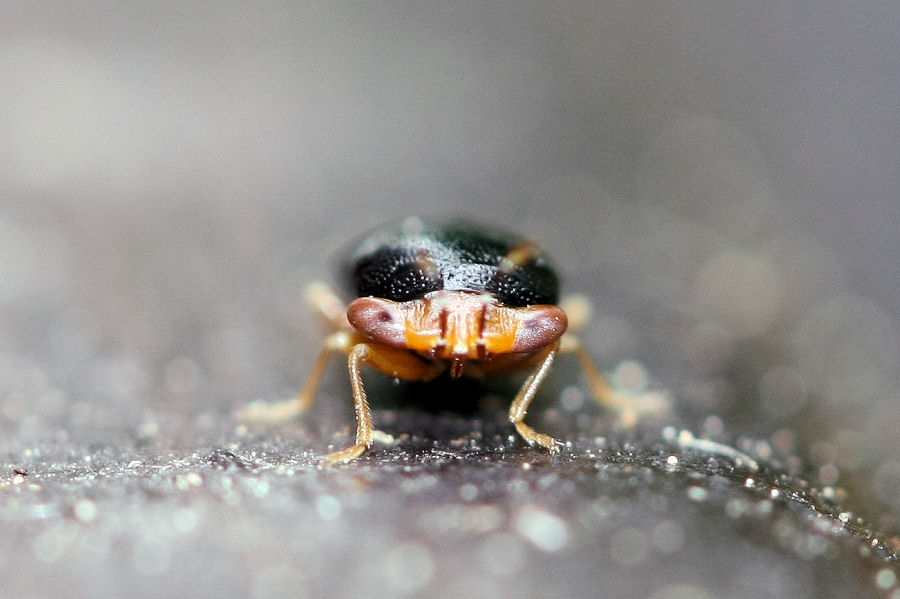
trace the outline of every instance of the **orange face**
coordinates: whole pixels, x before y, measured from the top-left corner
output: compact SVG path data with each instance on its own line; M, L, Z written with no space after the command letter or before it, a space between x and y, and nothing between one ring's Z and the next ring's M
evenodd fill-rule
M395 347L411 350L433 359L450 360L459 363L466 360L486 360L495 355L532 353L553 343L564 333L567 325L566 315L559 307L551 305L538 305L523 307L510 307L499 304L491 295L462 291L439 291L428 294L422 299L405 302L397 302L373 297L359 298L350 303L347 313L348 321L358 332L375 342Z

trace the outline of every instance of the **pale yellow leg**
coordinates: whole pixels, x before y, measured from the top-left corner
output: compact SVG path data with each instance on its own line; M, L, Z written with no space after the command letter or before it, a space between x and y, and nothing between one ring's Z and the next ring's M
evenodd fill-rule
M346 318L346 306L344 303L328 284L320 282L313 282L306 287L305 294L308 305L314 308L336 329L350 330L351 328Z
M585 374L592 395L597 402L605 406L611 406L615 403L613 399L614 392L606 377L595 364L591 357L581 344L579 339L573 335L567 333L562 338L560 352L566 354L571 353L575 354Z
M235 412L235 418L242 422L268 424L278 424L295 419L313 405L317 391L323 377L331 355L337 352L346 352L352 336L344 332L337 332L329 335L312 371L306 382L296 398L284 401L274 402L255 401Z
M504 273L510 273L519 268L533 262L541 252L539 248L533 241L526 241L511 249L503 259L499 262L498 269Z
M558 343L549 347L536 369L528 377L509 408L509 417L519 434L530 444L538 444L553 453L559 452L560 443L551 436L537 432L524 422L528 407L534 398L538 388L548 374L558 350Z
M353 342L352 330L346 318L346 309L343 303L327 284L315 281L306 288L306 299L309 305L328 321L331 327L336 330L325 339L324 346L311 373L296 399L277 402L255 401L235 412L235 417L238 421L250 423L275 424L286 422L295 419L313 405L316 393L323 377L331 354L337 352L348 352Z
M358 343L349 352L348 365L357 423L356 442L345 449L325 455L319 463L324 466L330 466L338 463L351 461L364 453L372 445L374 430L371 413L362 379L361 365L368 365L389 376L410 381L427 381L437 377L444 368L443 364L428 362L407 351L369 343Z
M563 297L559 305L565 313L568 321L567 331L570 333L576 333L581 330L589 323L592 313L592 308L590 300L586 296L579 294L574 294Z
M596 401L603 406L617 411L625 425L635 425L639 414L656 413L664 413L669 407L669 401L665 394L657 392L624 392L613 387L574 334L588 324L591 316L591 303L584 295L575 295L563 298L560 304L567 316L569 324L567 332L561 339L560 353L575 353L585 374L591 394Z
M561 353L575 353L584 372L593 398L602 406L618 411L623 422L629 426L634 426L640 414L657 414L666 412L669 407L669 400L663 393L642 391L634 393L614 389L606 377L595 364L593 360L577 338L573 335L566 333L561 340Z

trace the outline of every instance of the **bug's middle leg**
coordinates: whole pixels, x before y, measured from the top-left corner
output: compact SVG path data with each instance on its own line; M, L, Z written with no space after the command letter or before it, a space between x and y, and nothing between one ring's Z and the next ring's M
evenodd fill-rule
M575 334L587 325L591 317L591 303L585 296L573 295L562 299L561 306L568 317L569 325L568 330L561 339L560 354L575 353L585 375L592 396L600 405L618 412L623 422L632 426L641 414L659 414L668 411L670 402L664 394L656 392L642 392L632 393L614 388L602 371L597 367L594 361Z
M296 398L291 400L274 402L255 401L235 411L235 418L241 422L263 424L280 424L297 418L314 403L316 393L324 375L329 360L332 353L348 353L354 342L354 335L346 316L346 308L335 292L325 283L313 282L305 289L306 303L328 322L333 332L327 336L313 369Z
M664 414L670 407L670 402L664 393L650 391L628 392L614 388L607 378L596 365L577 337L567 332L561 339L560 353L575 353L584 373L593 398L602 406L617 411L622 422L628 426L634 426L641 415L648 414Z
M361 365L367 365L389 376L409 381L428 381L439 375L445 369L442 364L427 361L407 351L372 343L363 342L354 345L349 352L348 365L357 423L356 440L354 444L342 450L328 454L321 459L321 464L327 466L352 460L360 456L373 444L374 428L371 413L362 379Z
M563 298L561 305L569 320L568 330L561 340L560 353L564 354L575 353L585 375L593 397L600 404L606 406L612 406L615 402L613 389L606 377L596 365L575 334L590 322L592 309L590 301L582 295L572 295Z

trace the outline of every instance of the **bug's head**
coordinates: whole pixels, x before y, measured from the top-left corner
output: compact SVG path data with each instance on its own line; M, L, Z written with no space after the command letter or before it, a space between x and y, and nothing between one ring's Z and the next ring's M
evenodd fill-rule
M459 361L488 359L491 355L532 353L557 341L565 331L567 324L566 314L556 305L537 305L522 307L510 307L499 303L489 294L460 291L436 291L416 300L401 302L372 297L357 298L348 307L347 316L350 323L358 332L375 342L391 346L420 352L435 358Z

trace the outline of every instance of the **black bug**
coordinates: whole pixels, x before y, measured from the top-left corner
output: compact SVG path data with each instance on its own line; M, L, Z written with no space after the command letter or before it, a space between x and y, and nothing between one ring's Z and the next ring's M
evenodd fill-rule
M584 369L594 397L603 404L616 404L618 397L571 332L566 333L570 318L558 303L559 280L547 257L535 243L508 233L461 221L441 222L410 218L374 231L356 246L346 261L346 278L355 297L346 307L328 287L318 282L309 287L309 300L328 320L335 331L328 335L318 361L295 402L269 405L251 405L240 414L243 419L275 421L295 416L311 406L331 353L346 353L357 422L356 443L324 457L325 464L349 461L361 455L373 442L374 429L360 368L365 364L393 378L414 381L430 381L446 371L451 377L470 376L483 377L523 370L530 373L509 407L509 418L525 441L558 452L559 442L524 423L526 411L560 351L576 353ZM575 320L585 321L587 309L583 308Z
M425 294L440 290L451 290L488 293L507 306L516 307L538 304L555 304L558 299L559 282L555 271L546 258L534 244L511 234L481 227L464 221L441 223L417 221L413 226L403 225L379 231L366 239L348 259L347 269L352 288L357 297L371 296L398 301L406 301L422 298Z

